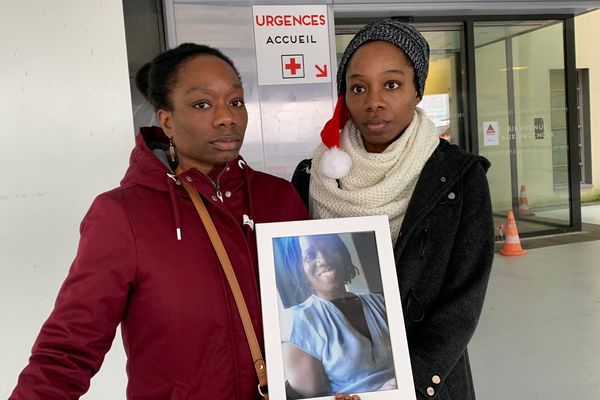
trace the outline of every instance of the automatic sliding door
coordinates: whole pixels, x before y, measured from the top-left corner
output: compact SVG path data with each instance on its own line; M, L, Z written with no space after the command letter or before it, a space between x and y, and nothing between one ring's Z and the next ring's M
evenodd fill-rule
M492 167L488 174L492 194L493 208L499 222L505 218L507 211L513 210L519 221L519 233L532 233L571 227L569 194L567 116L566 104L563 29L563 23L558 21L521 21L513 22L474 23L477 100L478 133L479 153L492 161Z

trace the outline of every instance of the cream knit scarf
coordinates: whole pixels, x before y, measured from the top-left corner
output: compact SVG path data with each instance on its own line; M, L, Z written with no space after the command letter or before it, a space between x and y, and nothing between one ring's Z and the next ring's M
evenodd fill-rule
M318 147L313 158L309 192L311 216L316 219L376 215L385 215L389 217L392 241L395 244L410 199L422 169L438 145L439 141L434 125L420 108L417 108L413 119L402 135L381 153L368 153L363 144L360 132L349 119L341 133L340 148L349 154L353 163L350 172L340 180L340 188L335 180L324 176L319 170L318 166L323 154L327 149L323 143Z

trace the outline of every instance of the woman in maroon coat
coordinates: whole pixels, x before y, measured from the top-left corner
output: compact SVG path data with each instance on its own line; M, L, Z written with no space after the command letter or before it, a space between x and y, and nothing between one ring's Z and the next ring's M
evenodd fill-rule
M160 55L140 70L137 79L138 86L155 107L161 127L143 128L137 137L127 173L118 188L97 197L81 224L81 238L76 258L58 295L54 310L41 329L27 366L20 375L10 400L77 399L88 390L91 378L99 369L120 323L127 357L127 399L233 399L248 400L258 398L257 381L248 345L234 300L212 245L191 201L179 182L185 179L200 193L223 241L236 273L260 342L262 338L254 223L306 219L306 210L294 188L286 181L251 169L239 154L247 122L244 94L239 75L231 60L214 48L193 44L184 44ZM185 171L177 176L174 172L177 166Z

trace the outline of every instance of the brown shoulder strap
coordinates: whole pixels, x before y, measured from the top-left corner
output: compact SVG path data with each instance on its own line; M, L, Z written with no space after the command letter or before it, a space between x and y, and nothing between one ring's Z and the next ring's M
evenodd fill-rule
M185 180L179 179L182 185L189 195L205 227L225 274L235 300L252 355L255 369L259 383L258 390L261 396L268 400L266 366L252 323L243 295L227 253L214 224L198 192ZM183 172L179 167L176 171L178 176Z

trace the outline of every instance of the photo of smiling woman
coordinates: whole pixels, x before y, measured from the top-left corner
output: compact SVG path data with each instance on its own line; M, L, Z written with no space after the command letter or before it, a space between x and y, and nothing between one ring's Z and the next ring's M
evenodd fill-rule
M385 303L381 287L381 279L373 233L354 234L324 234L274 239L275 261L279 294L284 310L281 314L282 349L287 399L301 399L329 395L340 392L349 393L362 393L396 388L396 384ZM355 243L361 247L360 257L356 249Z

